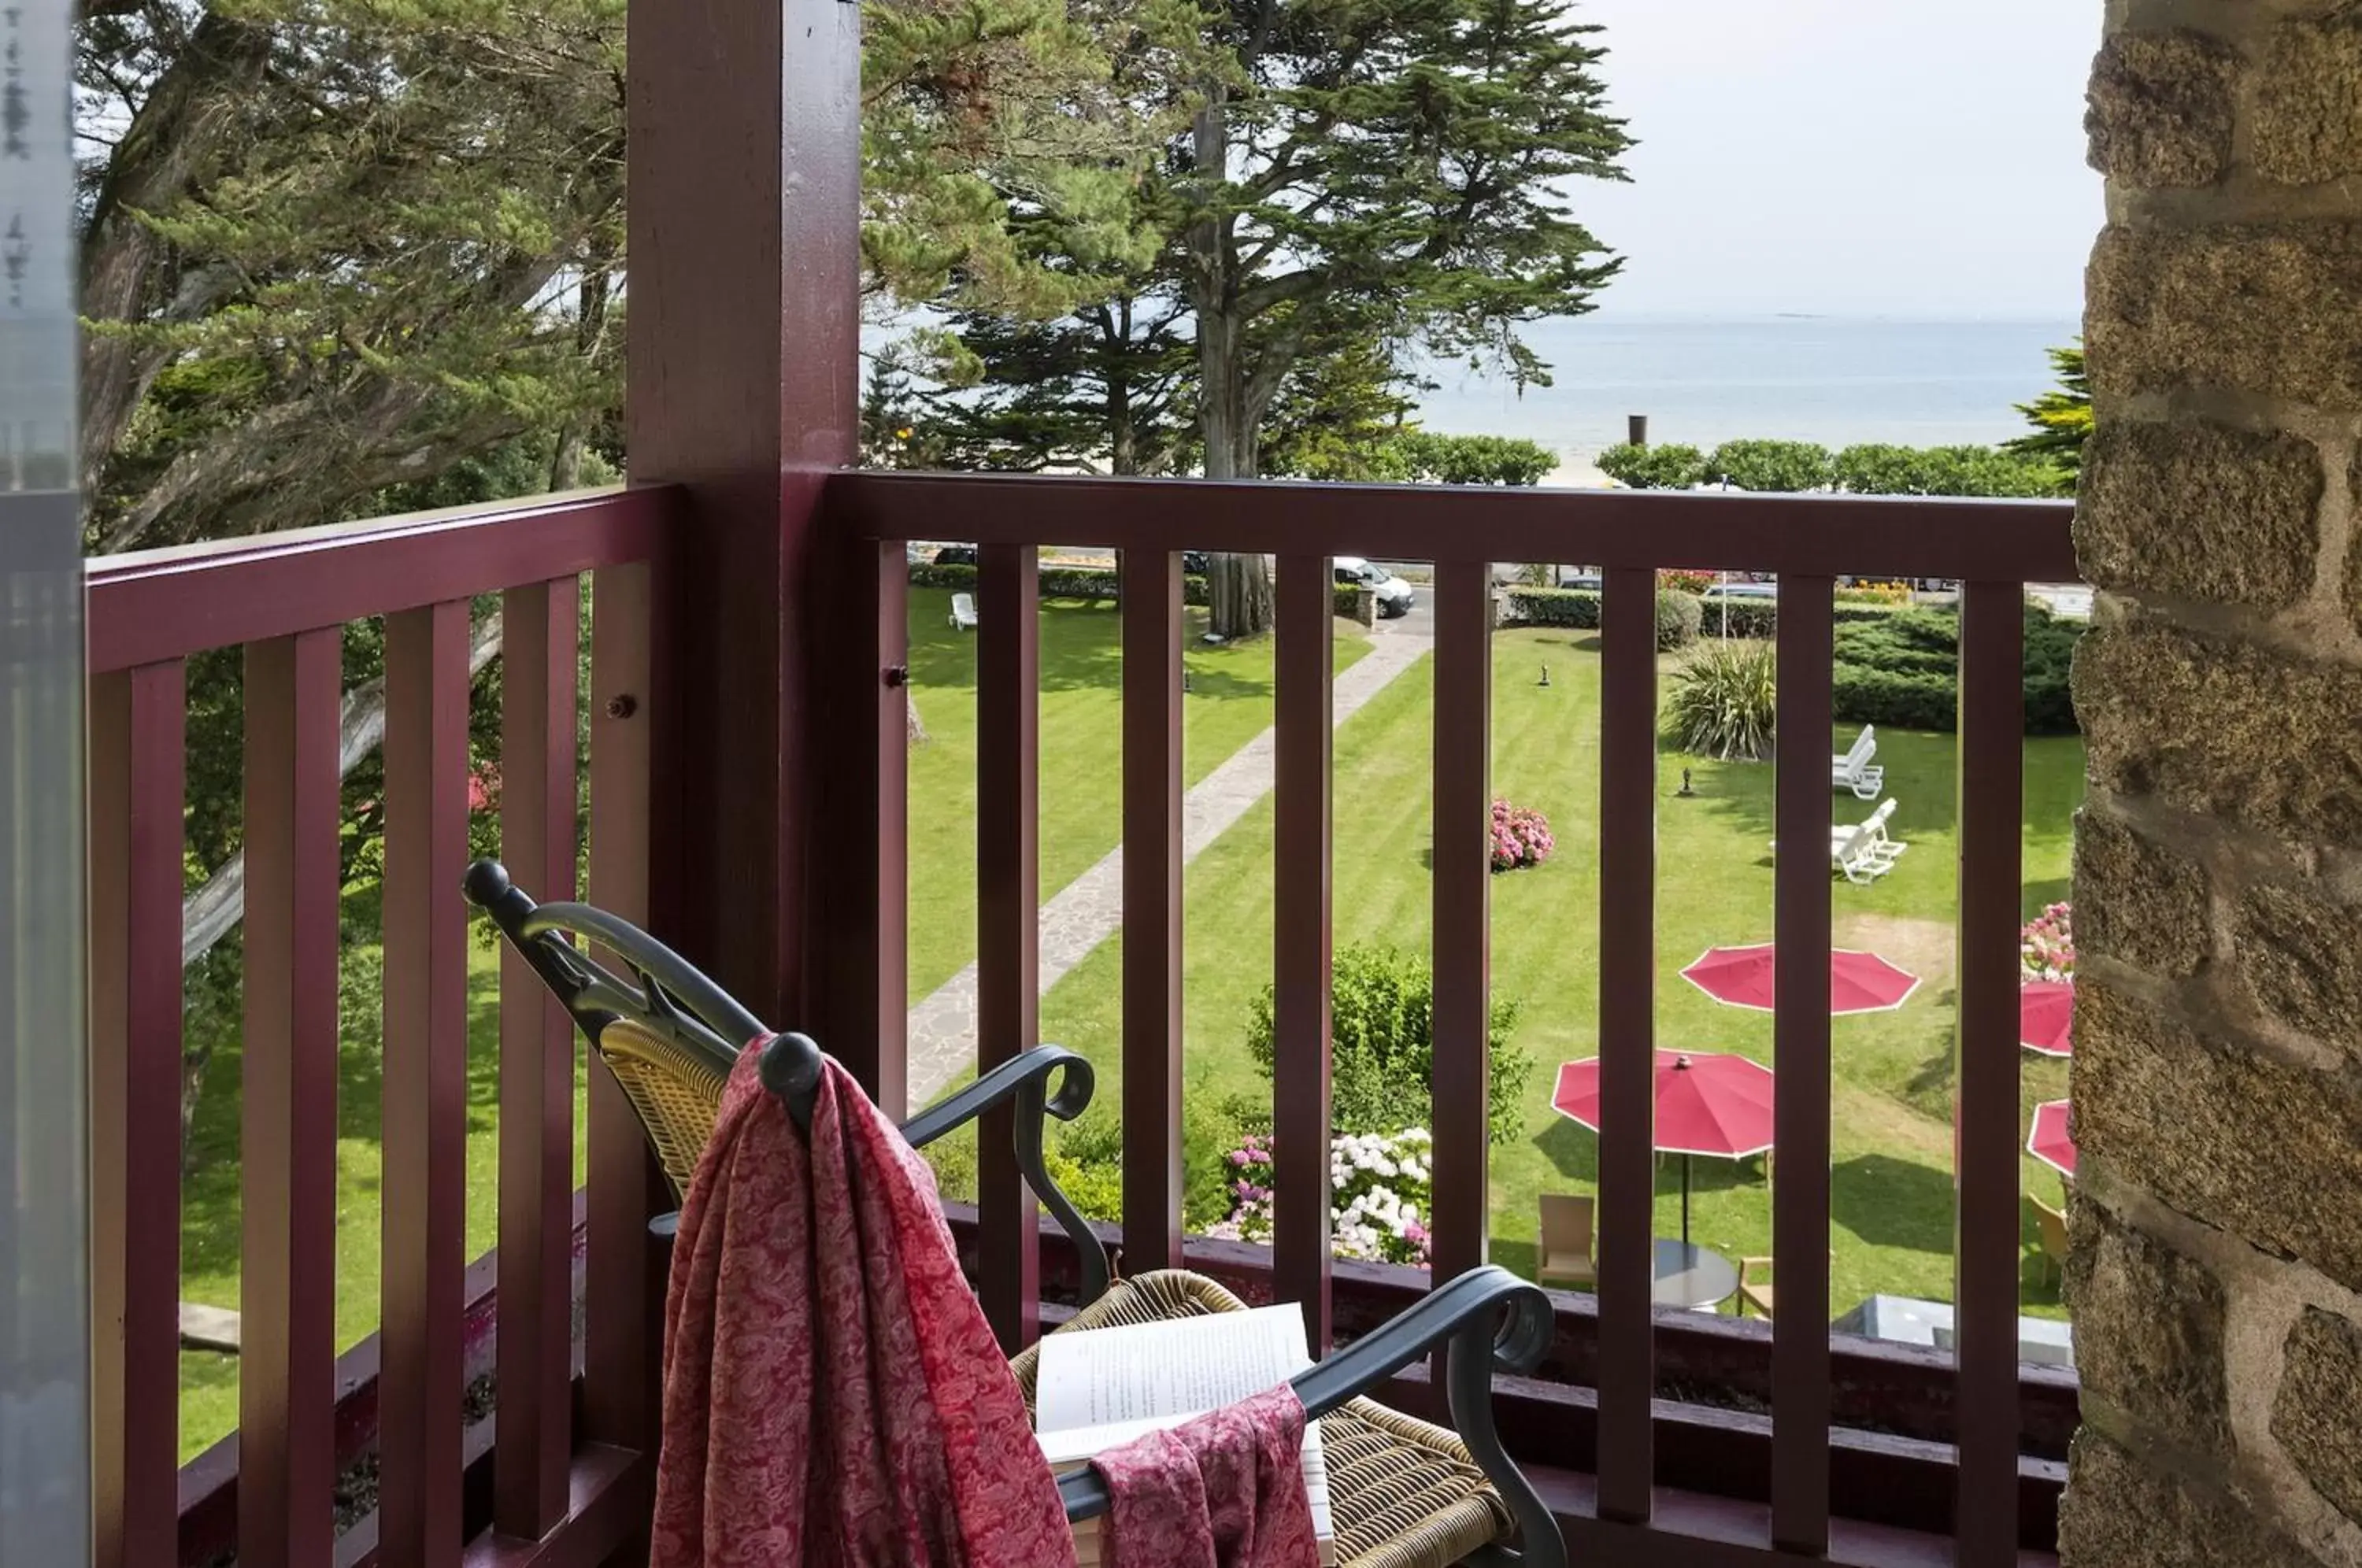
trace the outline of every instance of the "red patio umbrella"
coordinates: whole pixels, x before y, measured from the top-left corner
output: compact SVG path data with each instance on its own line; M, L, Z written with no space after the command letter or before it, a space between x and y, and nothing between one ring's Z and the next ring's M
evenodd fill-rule
M2047 1056L2065 1057L2071 1055L2071 1025L2074 993L2071 981L2033 981L2022 985L2020 1043L2025 1047Z
M1772 1010L1774 988L1774 945L1769 943L1745 946L1711 948L1682 971L1682 976L1715 999L1733 1006L1765 1011ZM1830 967L1830 1009L1836 1014L1895 1010L1916 989L1919 978L1873 953L1839 949L1832 951Z
M2060 1099L2039 1104L2036 1109L2026 1147L2028 1153L2071 1181L2076 1174L2077 1150L2069 1132L2070 1100Z
M1655 1151L1683 1156L1683 1241L1689 1238L1690 1158L1694 1155L1738 1159L1766 1152L1773 1146L1773 1072L1744 1056L1722 1053L1683 1053L1661 1049L1655 1053L1654 1107ZM1600 1131L1600 1059L1595 1057L1562 1065L1553 1095L1554 1109L1594 1132Z

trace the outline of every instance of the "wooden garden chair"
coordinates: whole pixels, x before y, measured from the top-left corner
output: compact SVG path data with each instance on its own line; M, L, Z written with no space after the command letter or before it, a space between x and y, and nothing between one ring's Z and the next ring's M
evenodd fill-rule
M1596 1286L1596 1264L1595 1255L1595 1199L1576 1195L1546 1193L1540 1196L1540 1241L1537 1275L1541 1283L1591 1288Z
M1540 1289L1495 1266L1463 1273L1388 1323L1291 1381L1310 1417L1320 1420L1338 1562L1343 1568L1566 1567L1565 1546L1553 1517L1501 1445L1491 1419L1491 1379L1496 1369L1522 1373L1536 1364L1553 1333L1552 1311ZM762 1077L800 1128L807 1126L822 1061L819 1046L802 1035L774 1033L703 974L633 924L586 904L535 904L493 861L469 867L464 888L570 1013L634 1105L677 1198L685 1193L716 1118L730 1069L743 1050L762 1041ZM905 1140L919 1149L1001 1104L1014 1105L1016 1162L1034 1193L1064 1229L1081 1260L1083 1306L1061 1333L1244 1309L1220 1283L1187 1271L1160 1271L1113 1282L1103 1245L1050 1176L1043 1159L1044 1117L1071 1121L1087 1107L1095 1085L1088 1062L1071 1052L1045 1044L1009 1061L902 1126ZM1361 1396L1440 1348L1446 1352L1446 1395L1458 1431L1402 1416ZM1098 1472L1085 1470L1059 1481L1070 1521L1101 1516L1109 1503ZM1037 1352L1029 1347L1010 1365L1031 1408ZM569 936L614 955L632 977L619 977Z
M2063 1209L2050 1207L2038 1198L2029 1194L2026 1200L2034 1209L2038 1245L2053 1279L2062 1280L2069 1252L2068 1222Z

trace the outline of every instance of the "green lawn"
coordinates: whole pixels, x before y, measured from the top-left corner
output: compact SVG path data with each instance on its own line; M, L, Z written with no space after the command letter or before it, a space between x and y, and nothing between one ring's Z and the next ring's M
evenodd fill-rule
M910 595L911 689L930 740L910 758L910 993L915 1004L974 958L976 925L976 637L948 625L949 591L914 589ZM1108 607L1048 602L1041 614L1042 701L1039 736L1040 879L1045 900L1118 846L1120 840L1120 619ZM1268 639L1227 647L1204 645L1202 612L1185 611L1186 662L1190 689L1183 703L1185 787L1196 783L1273 723L1273 648ZM1339 622L1334 668L1342 670L1368 651L1368 642L1356 625Z
M363 942L348 950L342 984L338 1097L336 1342L340 1353L378 1328L381 1267L381 1086L375 945ZM235 1309L239 1305L239 1051L233 1029L210 1064L191 1135L190 1170L182 1187L182 1299ZM498 952L488 943L489 923L478 921L470 948L466 1200L467 1256L472 1259L493 1246L497 1231ZM235 1357L185 1350L182 1354L181 1436L183 1461L209 1446L237 1425L237 1363ZM379 929L378 889L372 884L348 891L344 905L348 933L357 935ZM575 1115L577 1181L584 1175L585 1082L578 1062Z
M1833 1021L1833 1298L1841 1309L1874 1289L1943 1299L1951 1296L1950 1054L1954 828L1953 742L1947 734L1882 734L1881 755L1898 809L1892 829L1912 846L1892 876L1871 888L1841 884L1833 891L1838 942L1878 950L1924 977L1921 989L1901 1011ZM1538 1192L1594 1190L1597 1140L1548 1107L1555 1064L1596 1053L1598 663L1592 634L1519 630L1496 639L1495 792L1550 814L1560 847L1548 866L1494 878L1493 983L1523 1007L1515 1039L1538 1059L1525 1132L1493 1155L1495 1257L1514 1269L1531 1268ZM1658 843L1658 1043L1771 1058L1772 1019L1715 1004L1677 977L1705 946L1769 939L1772 917L1772 769L1716 764L1665 755ZM1428 940L1431 673L1423 661L1341 729L1335 757L1335 938L1423 948ZM1191 1095L1269 1097L1242 1044L1247 1003L1272 973L1272 812L1266 801L1191 867L1186 891L1187 1079ZM2065 894L2072 812L2081 794L2082 747L2070 739L2027 742L2025 902L2029 911ZM1119 938L1094 954L1044 1000L1043 1034L1092 1055L1103 1109L1120 1096ZM1732 1256L1769 1252L1769 1205L1760 1166L1696 1163L1692 1233ZM2065 1065L2025 1058L2025 1104L2065 1094ZM1659 1230L1679 1229L1679 1169L1668 1163L1660 1182ZM2056 1312L2056 1295L2029 1255L2025 1273L2029 1310ZM2027 1188L2057 1199L2057 1176L2027 1160ZM1694 768L1698 800L1672 800L1683 763ZM1832 820L1869 807L1833 794ZM1538 688L1535 671L1547 660L1554 684Z

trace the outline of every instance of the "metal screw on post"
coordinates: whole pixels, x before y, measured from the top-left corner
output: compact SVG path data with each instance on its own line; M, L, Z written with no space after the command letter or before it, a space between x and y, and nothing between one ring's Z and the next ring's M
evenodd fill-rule
M610 719L619 720L629 719L636 711L636 699L629 694L622 694L609 701L605 706L605 713Z

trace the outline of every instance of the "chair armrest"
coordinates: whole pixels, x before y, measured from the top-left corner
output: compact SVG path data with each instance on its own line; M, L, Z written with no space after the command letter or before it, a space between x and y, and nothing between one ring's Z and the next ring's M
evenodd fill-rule
M1081 1276L1081 1303L1087 1306L1107 1291L1110 1278L1109 1262L1096 1232L1050 1176L1045 1165L1044 1115L1071 1122L1089 1106L1096 1084L1089 1061L1061 1046L1041 1045L993 1068L963 1089L903 1124L902 1134L913 1148L922 1148L1005 1103L1014 1102L1014 1141L1017 1164L1034 1194L1059 1221L1076 1250ZM1054 1096L1046 1092L1049 1077L1063 1069L1064 1075Z
M1551 1337L1554 1315L1542 1290L1496 1265L1464 1272L1386 1324L1290 1381L1312 1419L1363 1396L1439 1346L1447 1346L1446 1393L1452 1426L1518 1522L1521 1548L1514 1553L1496 1547L1469 1559L1470 1562L1514 1563L1525 1568L1567 1568L1564 1543L1552 1515L1504 1449L1495 1429L1491 1401L1494 1372L1524 1373L1538 1364ZM1096 1470L1087 1469L1063 1477L1059 1484L1070 1521L1103 1515L1110 1505L1105 1482Z

